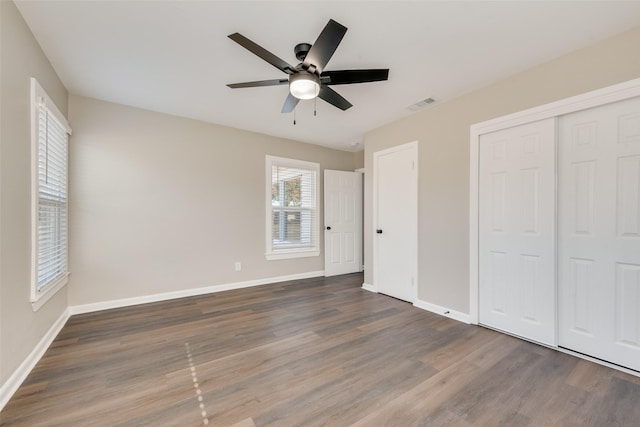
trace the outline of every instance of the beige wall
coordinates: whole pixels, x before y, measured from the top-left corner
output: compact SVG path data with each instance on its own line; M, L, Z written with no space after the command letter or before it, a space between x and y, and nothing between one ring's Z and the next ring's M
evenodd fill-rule
M63 288L37 312L33 312L30 300L30 207L30 77L36 77L44 89L64 114L67 109L67 92L17 10L13 2L0 1L1 83L0 178L0 249L1 253L0 280L0 385L4 384L10 376L29 354L51 326L67 309L67 289Z
M265 256L265 154L319 162L322 168L354 170L354 154L321 147L71 95L69 102L69 116L73 131L70 150L70 305L80 305L230 283L324 270L323 256L288 260L266 261ZM242 272L234 272L234 261L242 262Z
M353 161L354 161L353 165L354 169L359 169L364 168L364 150L356 152L353 153Z
M485 88L450 101L434 105L407 118L382 127L368 133L365 138L365 221L365 266L372 265L372 239L375 226L372 222L372 184L373 152L415 140L419 141L419 268L418 299L465 313L469 312L468 244L469 184L469 129L472 124L624 81L640 77L640 28L631 31L541 65ZM372 269L365 270L365 283L373 284Z

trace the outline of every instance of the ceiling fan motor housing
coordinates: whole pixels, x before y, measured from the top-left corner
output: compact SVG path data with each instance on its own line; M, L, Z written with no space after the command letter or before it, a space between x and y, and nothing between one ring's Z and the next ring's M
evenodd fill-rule
M304 61L305 57L306 58L307 54L311 48L311 44L307 43L299 43L301 44L297 44L294 48L294 52L296 57L299 61Z

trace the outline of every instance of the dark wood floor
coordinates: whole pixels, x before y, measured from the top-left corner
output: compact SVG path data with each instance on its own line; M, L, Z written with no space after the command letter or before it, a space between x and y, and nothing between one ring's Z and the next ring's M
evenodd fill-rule
M483 328L471 326L420 310L407 303L361 290L362 275L352 275L296 281L76 316L71 318L49 350L2 412L1 426L191 426L204 425L245 427L260 426L548 426L640 426L640 378L635 377Z

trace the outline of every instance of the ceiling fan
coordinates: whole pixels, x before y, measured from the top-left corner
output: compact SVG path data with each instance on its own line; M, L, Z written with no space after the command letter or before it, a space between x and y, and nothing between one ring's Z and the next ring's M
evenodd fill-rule
M301 62L295 66L291 65L239 33L230 34L228 37L248 50L285 73L288 74L288 78L228 84L230 88L241 88L283 85L288 83L290 91L282 108L282 113L288 113L293 111L301 99L311 99L318 97L342 110L346 110L353 105L329 86L334 85L362 83L388 80L389 69L367 69L324 71L324 68L330 60L348 29L331 18L313 45L306 43L297 44L294 49L295 56Z

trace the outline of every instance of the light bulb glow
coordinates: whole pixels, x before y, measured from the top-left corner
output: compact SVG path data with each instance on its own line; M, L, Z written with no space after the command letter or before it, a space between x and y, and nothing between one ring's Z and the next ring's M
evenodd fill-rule
M300 72L290 77L290 94L297 98L304 100L312 99L318 96L320 86L316 76L308 73Z

